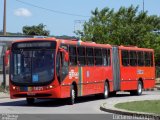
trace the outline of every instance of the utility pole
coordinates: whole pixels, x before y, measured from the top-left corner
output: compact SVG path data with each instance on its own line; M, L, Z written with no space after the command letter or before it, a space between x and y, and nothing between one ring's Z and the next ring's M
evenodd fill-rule
M81 30L83 29L83 25L85 22L85 20L75 20L74 23L74 31Z
M6 0L4 0L4 10L3 23L3 34L5 37L6 33Z
M144 12L144 0L143 1L143 14Z
M85 20L75 20L74 23L74 32L78 31L82 31L83 29L83 25L85 22ZM79 37L79 39L81 39L81 35L77 37Z

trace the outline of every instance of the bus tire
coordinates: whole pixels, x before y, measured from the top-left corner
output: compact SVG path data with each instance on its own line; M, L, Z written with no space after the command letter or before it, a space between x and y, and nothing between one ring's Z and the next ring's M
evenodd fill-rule
M71 85L70 92L69 104L72 105L75 103L76 96L76 92L74 88L74 85Z
M138 82L137 95L142 95L143 87L142 83L143 82L139 81Z
M34 98L26 98L27 104L30 105L34 104L35 100Z
M109 97L109 86L107 82L105 82L104 85L104 91L102 95L102 98L105 99Z
M130 92L131 95L138 95L138 96L142 95L143 87L142 82L140 81L138 81L137 90L131 91Z

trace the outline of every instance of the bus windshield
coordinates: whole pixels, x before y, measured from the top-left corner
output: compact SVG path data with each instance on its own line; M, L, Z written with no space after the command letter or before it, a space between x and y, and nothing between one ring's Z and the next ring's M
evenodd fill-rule
M55 53L55 49L30 49L32 50L26 49L23 49L19 50L13 50L11 54L11 81L15 83L15 84L32 85L38 85L38 84L42 85L42 83L47 83L52 81L54 76L54 63Z

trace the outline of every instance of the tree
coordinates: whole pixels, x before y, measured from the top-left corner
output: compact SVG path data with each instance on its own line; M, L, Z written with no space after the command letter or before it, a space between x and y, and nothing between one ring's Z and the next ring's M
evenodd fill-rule
M160 53L160 34L155 33L154 31L159 31L160 29L160 17L159 17L155 15L148 15L147 11L143 12L144 11L138 12L138 10L139 6L135 7L131 5L129 8L121 7L118 11L114 11L114 9L104 8L102 10L98 10L98 8L96 8L93 12L92 10L92 15L88 22L84 23L83 31L77 31L76 33L81 36L82 40L85 41L93 41L97 43L104 43L116 45L131 45L140 47L153 48L155 49L156 53L156 59L158 62L158 53Z
M27 35L31 35L44 36L49 36L50 32L47 30L45 30L46 25L40 24L39 25L35 26L37 25L29 26L24 26L23 29L23 34Z

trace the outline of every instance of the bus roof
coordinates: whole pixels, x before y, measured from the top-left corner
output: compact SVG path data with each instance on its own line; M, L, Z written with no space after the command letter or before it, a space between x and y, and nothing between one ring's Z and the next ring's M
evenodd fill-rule
M53 37L48 38L50 37L46 38L28 38L17 40L16 39L13 43L17 42L21 42L34 41L45 41L43 40L52 41L57 41L61 43L73 45L77 45L81 46L82 45L86 46L99 47L113 47L111 45L107 44L98 44L94 42L87 41L85 42L78 40L73 39L69 40L61 39L57 39Z
M51 41L56 41L63 44L67 44L81 46L81 45L84 46L99 47L106 48L104 47L112 48L114 46L118 47L119 49L126 50L138 50L143 51L141 50L146 51L154 51L153 49L145 48L139 48L136 46L125 46L121 45L121 46L106 44L100 44L90 41L84 41L86 42L79 40L73 39L67 40L69 39L65 40L67 39L57 39L53 37L46 37L42 38L26 38L18 40L16 40L12 43L16 42L20 42L35 41L46 41L44 40Z
M55 41L57 39L55 38L51 37L53 38L28 38L20 39L13 41L13 43L18 42L23 42L36 41L45 41L43 40Z
M60 42L66 44L74 45L81 46L81 45L84 46L99 47L110 47L111 49L112 46L108 44L98 44L94 42L90 41L84 41L86 42L79 40L78 41L72 40L63 40L59 39Z
M154 50L153 49L145 48L140 48L136 46L121 46L123 45L119 46L119 49L124 50L131 50L144 51L149 51L153 52Z

